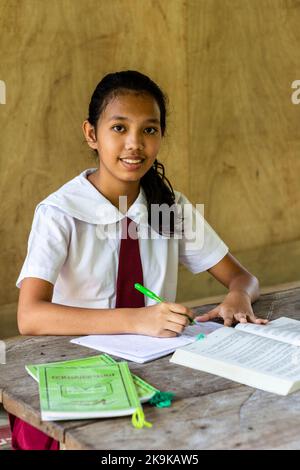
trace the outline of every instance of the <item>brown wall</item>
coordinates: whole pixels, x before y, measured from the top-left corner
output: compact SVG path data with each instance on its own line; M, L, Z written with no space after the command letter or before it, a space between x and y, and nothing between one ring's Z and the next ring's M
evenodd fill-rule
M299 187L300 165L300 107L291 103L291 83L300 77L300 5L297 1L269 0L56 0L49 2L34 0L0 0L0 79L6 82L7 91L6 104L0 106L0 165L1 175L0 238L2 248L0 270L0 305L17 302L18 293L15 283L25 256L28 236L35 206L41 199L86 168L94 165L81 133L81 123L86 117L90 95L102 75L117 70L136 69L151 76L167 93L170 99L168 133L160 155L173 186L184 193L195 203L205 203L205 216L238 258L261 279L263 285L300 279L300 208ZM207 274L194 276L181 267L178 297L180 301L221 292L224 288Z

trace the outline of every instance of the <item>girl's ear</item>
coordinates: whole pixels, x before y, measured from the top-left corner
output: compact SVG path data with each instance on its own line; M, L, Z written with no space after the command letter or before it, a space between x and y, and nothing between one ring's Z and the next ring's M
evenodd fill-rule
M97 139L96 139L94 126L91 125L88 120L85 120L82 125L82 129L86 140L88 144L92 149L96 149L97 147Z

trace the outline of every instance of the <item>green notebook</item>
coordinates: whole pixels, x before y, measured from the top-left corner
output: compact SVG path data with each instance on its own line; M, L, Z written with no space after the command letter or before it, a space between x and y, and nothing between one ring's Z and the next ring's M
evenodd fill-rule
M119 362L109 365L81 366L42 366L38 367L39 379L39 390L42 421L93 418L103 418L128 415L132 415L142 408L140 403L127 362Z
M72 366L91 366L104 365L115 364L116 362L113 358L106 354L101 355L93 356L85 358L51 363L46 364L30 365L25 366L26 371L38 382L38 375L39 367L50 366L61 366L65 367ZM141 404L142 403L149 401L159 390L152 386L136 375L132 374L133 381L135 385Z

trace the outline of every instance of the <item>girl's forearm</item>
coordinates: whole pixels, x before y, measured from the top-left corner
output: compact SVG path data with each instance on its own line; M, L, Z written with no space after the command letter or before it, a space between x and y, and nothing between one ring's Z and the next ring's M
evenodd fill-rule
M259 282L257 278L249 273L250 274L244 273L240 274L233 278L229 285L229 293L241 292L246 294L249 296L251 303L255 302L259 298L260 294L259 286Z
M100 334L111 334L134 333L136 321L135 320L138 309L127 308L107 309L92 309L66 306L45 301L37 301L22 311L18 311L18 324L20 333L24 335L77 335Z

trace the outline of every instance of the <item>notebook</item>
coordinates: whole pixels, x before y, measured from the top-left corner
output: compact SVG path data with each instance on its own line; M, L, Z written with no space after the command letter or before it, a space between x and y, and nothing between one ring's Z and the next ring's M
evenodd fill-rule
M162 338L140 335L123 334L121 335L90 335L72 339L71 343L77 344L83 346L104 352L131 361L139 363L144 363L172 353L178 348L196 341L199 334L209 334L223 326L214 322L210 322L200 323L186 327L183 334L173 338Z
M83 358L56 362L44 364L37 364L25 365L25 369L32 378L38 382L39 372L39 368L45 366L72 367L88 367L102 365L107 365L114 364L116 361L111 357L106 354L105 354ZM141 403L149 401L159 390L148 383L139 377L134 374L131 374L139 398Z
M65 367L61 366L47 365L38 367L39 381L39 391L42 420L50 421L57 420L96 418L103 418L128 415L133 415L141 406L137 393L127 362L119 362L107 365Z

